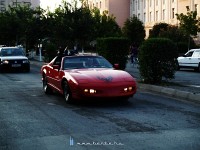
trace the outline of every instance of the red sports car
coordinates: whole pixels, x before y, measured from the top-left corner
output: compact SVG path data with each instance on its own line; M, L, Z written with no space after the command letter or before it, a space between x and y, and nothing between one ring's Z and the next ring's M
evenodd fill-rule
M57 56L49 63L41 67L43 86L44 92L47 94L52 92L53 90L57 91L62 94L63 94L66 102L71 102L76 99L85 99L94 98L92 99L101 98L118 98L126 100L131 97L136 93L136 82L134 78L128 73L122 70L118 70L109 63L106 59L101 56L85 55L76 55L72 56Z

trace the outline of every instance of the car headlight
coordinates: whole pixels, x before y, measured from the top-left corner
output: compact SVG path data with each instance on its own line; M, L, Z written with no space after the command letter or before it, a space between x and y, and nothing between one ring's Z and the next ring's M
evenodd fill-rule
M133 91L133 87L131 85L130 87L126 87L124 88L124 92L129 92Z
M9 61L7 60L3 60L2 63L5 64L9 64Z
M84 89L85 94L86 93L95 94L96 92L96 90L94 89Z
M24 60L21 62L25 63L29 63L29 61L28 60Z

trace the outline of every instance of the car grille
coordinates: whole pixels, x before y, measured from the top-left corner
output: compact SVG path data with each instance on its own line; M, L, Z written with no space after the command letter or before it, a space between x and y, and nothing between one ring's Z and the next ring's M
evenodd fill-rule
M12 64L20 64L24 61L22 60L9 60L9 63Z

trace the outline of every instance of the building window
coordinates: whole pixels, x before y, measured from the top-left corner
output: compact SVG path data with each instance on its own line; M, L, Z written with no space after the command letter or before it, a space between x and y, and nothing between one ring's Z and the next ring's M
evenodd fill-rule
M138 13L138 19L140 19L140 13Z
M156 0L156 6L158 6L158 0Z
M146 22L146 13L144 13L144 17L143 21Z
M1 2L0 0L0 5L5 5L5 1L3 0Z
M29 7L31 6L31 3L29 2L23 2L24 4L25 5Z
M172 19L176 18L175 17L175 10L176 9L172 8Z
M165 9L163 9L162 21L163 20L165 20Z
M172 3L174 3L174 0L172 0Z
M145 9L146 7L146 0L144 0L143 6L144 6Z
M152 5L152 0L150 0L150 8Z
M138 10L140 10L140 1L138 1Z
M102 2L100 0L100 10L102 6Z
M163 0L163 6L165 4L165 0Z
M158 11L156 11L156 21L158 21Z
M6 11L5 7L0 7L0 12L2 12Z
M198 13L198 4L195 4L194 8L196 12L197 11Z
M152 12L150 12L149 15L149 22L153 21L152 20Z
M132 3L133 7L132 5L133 8L133 11L135 11L135 0L133 0L133 5Z
M13 6L18 7L16 6L20 5L20 2L13 2Z

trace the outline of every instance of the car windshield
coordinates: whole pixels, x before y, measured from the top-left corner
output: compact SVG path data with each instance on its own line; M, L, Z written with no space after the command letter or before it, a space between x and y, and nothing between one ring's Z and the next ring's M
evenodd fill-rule
M24 54L22 50L18 48L5 48L7 49L2 49L0 52L0 56L24 56Z
M89 68L113 68L112 66L105 58L97 56L80 56L78 57L65 57L63 63L64 70L67 69L72 69Z

